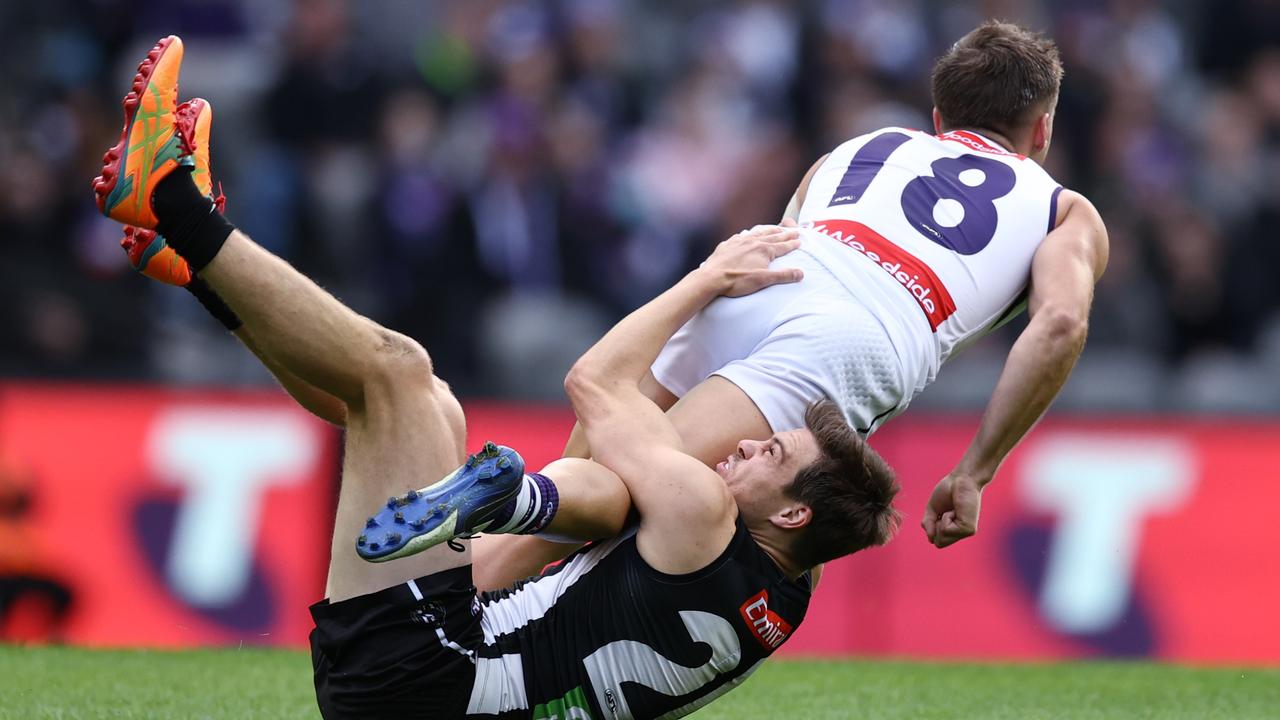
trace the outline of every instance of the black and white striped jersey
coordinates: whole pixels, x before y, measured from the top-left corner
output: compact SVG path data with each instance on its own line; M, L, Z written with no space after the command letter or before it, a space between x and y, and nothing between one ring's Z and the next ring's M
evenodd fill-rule
M532 718L536 720L621 720L680 717L697 710L743 682L785 640L804 618L810 595L809 575L791 581L755 542L739 518L735 535L719 558L699 572L676 576L655 571L638 554L634 528L614 539L583 548L554 569L507 590L481 595L484 644L476 650L476 675L467 718Z

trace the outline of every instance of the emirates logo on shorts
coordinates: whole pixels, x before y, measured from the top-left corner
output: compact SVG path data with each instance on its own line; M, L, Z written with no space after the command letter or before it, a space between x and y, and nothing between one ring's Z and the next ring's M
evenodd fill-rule
M775 650L785 641L792 631L792 626L774 612L768 609L768 590L762 590L747 600L740 608L740 612L754 636L769 651Z

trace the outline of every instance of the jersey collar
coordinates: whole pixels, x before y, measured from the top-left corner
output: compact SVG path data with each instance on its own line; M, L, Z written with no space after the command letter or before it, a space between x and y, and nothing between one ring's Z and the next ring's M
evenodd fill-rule
M1020 159L1025 159L1024 155L1008 151L995 142L978 133L968 130L952 130L939 135L940 139L958 142L978 151L993 154L1016 157Z

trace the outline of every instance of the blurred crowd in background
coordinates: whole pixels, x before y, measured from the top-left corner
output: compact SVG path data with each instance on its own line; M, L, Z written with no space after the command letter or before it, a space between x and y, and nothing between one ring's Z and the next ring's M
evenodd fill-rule
M1066 70L1048 169L1060 182L1091 197L1108 223L1112 262L1097 292L1088 349L1060 404L1068 409L1280 412L1280 115L1280 3L1270 0L851 0L700 2L637 0L363 0L43 0L0 5L0 376L102 378L207 384L265 382L257 363L183 292L136 277L118 247L119 227L96 214L89 186L104 150L118 139L122 96L136 64L158 37L177 32L187 42L181 93L206 97L214 105L213 175L224 183L228 218L361 312L421 340L434 357L439 373L464 395L555 400L571 360L615 321L693 267L719 239L752 224L776 221L809 164L843 140L886 125L930 128L929 72L936 56L987 16L1012 20L1049 33L1060 45ZM954 409L982 405L1018 324L956 358L919 404Z

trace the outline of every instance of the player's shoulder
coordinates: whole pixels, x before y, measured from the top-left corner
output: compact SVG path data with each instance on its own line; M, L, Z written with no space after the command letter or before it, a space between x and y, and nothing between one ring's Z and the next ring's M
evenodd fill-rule
M733 535L739 512L732 495L719 475L692 457L669 449L656 450L651 472L661 473L675 481L666 484L667 491L660 505L650 502L644 507L637 506L639 517L636 546L641 557L651 567L666 574L685 574L703 569L723 552Z
M1105 227L1100 213L1095 206L1086 196L1079 192L1068 188L1063 188L1058 195L1056 208L1057 214L1055 227L1061 225L1067 217L1074 217L1080 222L1095 226L1105 234Z
M1082 194L1065 188L1059 194L1056 221L1053 228L1062 232L1051 232L1049 237L1062 238L1054 243L1061 246L1064 242L1090 257L1094 268L1095 280L1100 277L1108 262L1109 254L1109 236L1102 216L1090 200Z

